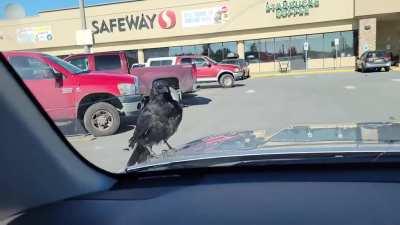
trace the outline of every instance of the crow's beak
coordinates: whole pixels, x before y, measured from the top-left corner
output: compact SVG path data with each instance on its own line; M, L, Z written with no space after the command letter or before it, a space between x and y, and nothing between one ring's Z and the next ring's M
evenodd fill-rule
M173 100L177 102L180 102L180 99L178 91L173 88L169 87L170 94Z

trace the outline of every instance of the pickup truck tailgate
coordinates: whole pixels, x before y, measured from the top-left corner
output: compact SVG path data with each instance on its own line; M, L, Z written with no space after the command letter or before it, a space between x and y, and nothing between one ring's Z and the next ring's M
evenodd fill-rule
M172 66L166 66L144 67L139 67L132 69L131 73L139 78L141 86L140 87L141 93L145 96L149 96L152 85L154 81L162 79L167 80L170 84L170 86L184 93L189 92L195 91L195 81L196 83L195 69L193 65L174 65Z

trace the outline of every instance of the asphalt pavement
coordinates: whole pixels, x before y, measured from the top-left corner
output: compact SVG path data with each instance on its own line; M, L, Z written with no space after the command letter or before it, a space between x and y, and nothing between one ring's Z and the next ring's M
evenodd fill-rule
M249 79L237 82L234 88L225 89L213 84L201 85L199 91L184 98L185 107L182 122L177 132L169 141L171 145L178 147L190 141L210 135L234 131L240 131L258 129L265 129L271 133L292 125L301 124L327 124L361 122L400 121L400 102L399 98L400 82L400 72L375 72L363 74L355 72L343 72L337 73L270 77L264 78ZM82 135L80 131L69 135L68 139L81 154L96 165L112 172L121 171L125 166L131 152L125 150L128 145L128 139L132 136L134 125L134 118L124 121L124 126L118 134L106 137L96 137ZM166 148L165 144L155 147L156 152Z

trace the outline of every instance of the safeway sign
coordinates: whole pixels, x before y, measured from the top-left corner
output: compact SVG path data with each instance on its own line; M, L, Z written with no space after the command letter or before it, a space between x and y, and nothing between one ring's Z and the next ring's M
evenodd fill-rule
M175 27L176 23L176 15L173 10L167 9L169 10L164 10L158 13L148 14L143 14L133 15L135 14L124 15L120 17L106 19L100 20L94 20L91 22L92 30L94 34L110 33L117 32L127 32L134 31L151 30L159 28L162 29L171 29Z

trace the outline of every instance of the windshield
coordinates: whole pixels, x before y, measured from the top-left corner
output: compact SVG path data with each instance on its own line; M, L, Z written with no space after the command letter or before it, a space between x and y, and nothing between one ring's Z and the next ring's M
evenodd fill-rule
M381 51L375 51L377 52L372 52L368 55L371 57L375 58L379 57L377 58L385 57L386 56L385 52Z
M353 0L264 0L260 1L238 0L215 1L203 0L150 0L134 1L104 0L70 1L27 1L3 0L0 4L1 9L10 4L24 9L25 14L0 13L0 48L42 107L64 135L69 143L85 158L98 167L114 173L140 173L140 167L151 167L160 171L178 168L208 167L212 164L230 167L241 163L235 161L245 160L247 165L260 156L273 156L286 160L301 161L300 152L319 159L318 153L355 151L359 153L372 150L379 151L387 147L394 151L400 150L399 134L400 110L399 98L400 78L399 56L400 52L400 5L395 1ZM66 70L58 71L50 65L49 59ZM68 70L71 74L83 74L91 70L91 76L59 74Z
M217 62L212 59L208 57L205 57L208 61L214 64L217 64Z
M79 68L80 67L74 66L74 65L63 60L58 57L50 55L46 55L47 58L55 63L59 65L70 72L70 73L75 74L79 74L84 72L86 71Z

